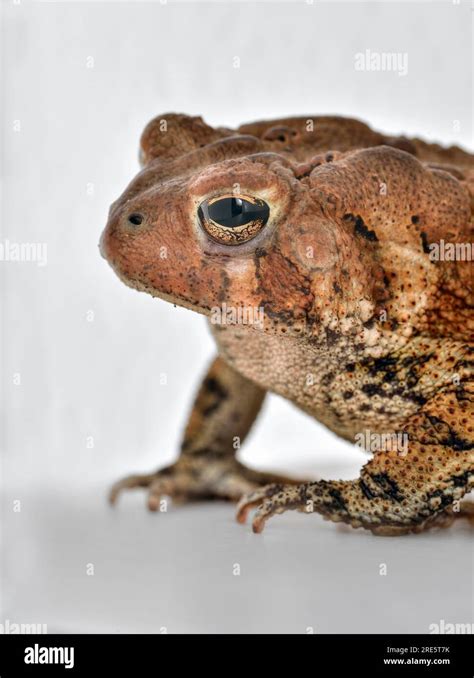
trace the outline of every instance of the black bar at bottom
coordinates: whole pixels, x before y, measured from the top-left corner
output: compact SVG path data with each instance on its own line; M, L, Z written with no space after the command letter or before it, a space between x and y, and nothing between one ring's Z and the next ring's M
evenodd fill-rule
M302 635L284 636L266 635L118 635L52 635L0 635L0 678L17 678L21 676L95 676L100 670L105 677L116 671L119 675L142 676L159 675L173 667L180 675L187 666L197 671L226 673L226 666L232 674L239 668L255 671L259 663L265 671L274 666L281 672L292 665L298 673L310 671L315 675L327 675L328 670L340 676L345 671L364 670L364 675L449 676L472 678L474 671L472 635ZM319 672L324 666L326 673Z

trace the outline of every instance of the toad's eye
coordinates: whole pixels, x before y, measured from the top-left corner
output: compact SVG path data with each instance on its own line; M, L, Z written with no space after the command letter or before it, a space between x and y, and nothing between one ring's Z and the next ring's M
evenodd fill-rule
M201 225L211 238L222 244L229 245L235 245L243 243L253 238L267 223L269 216L269 207L263 200L253 197L228 196L219 196L205 201L199 206L198 215Z

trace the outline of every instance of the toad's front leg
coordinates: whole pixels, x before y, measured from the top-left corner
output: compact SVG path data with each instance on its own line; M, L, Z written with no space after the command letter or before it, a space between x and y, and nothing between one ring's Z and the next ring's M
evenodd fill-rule
M417 532L434 525L446 525L451 523L455 516L466 516L472 520L472 505L463 506L459 503L464 494L474 488L474 434L469 424L474 418L474 383L462 385L462 398L458 398L459 390L441 392L425 404L419 412L408 420L403 432L408 435L408 451L379 452L364 467L359 478L353 481L322 481L292 486L277 484L256 490L241 499L237 511L237 519L243 523L250 508L258 507L253 523L254 532L261 532L266 520L274 514L293 509L309 513L318 512L330 520L348 523L355 527L364 527L379 535L395 535L413 531Z
M174 464L150 474L128 476L111 487L110 500L113 504L123 489L144 488L148 489L148 507L152 510L158 510L162 496L169 496L179 502L190 500L219 498L237 501L243 494L268 483L278 482L283 483L301 482L274 474L255 471L246 467L235 459L235 453L250 429L261 407L266 392L242 376L218 357L213 362L201 386L194 403L186 429L179 459Z

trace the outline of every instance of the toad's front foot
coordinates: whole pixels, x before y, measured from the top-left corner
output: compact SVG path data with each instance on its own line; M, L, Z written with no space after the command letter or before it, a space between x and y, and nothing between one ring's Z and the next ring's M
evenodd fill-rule
M431 527L449 527L456 518L466 518L474 528L474 504L468 500L456 505L448 505L437 511L430 505L421 506L416 502L412 504L401 496L393 498L393 486L389 483L379 496L363 481L353 481L321 481L296 485L272 484L257 489L243 496L237 506L236 517L238 522L245 523L249 510L256 508L252 524L253 532L258 533L262 532L266 522L270 517L288 510L296 510L307 513L316 512L335 522L345 522L355 527L363 527L380 536L393 536L415 532L419 532ZM379 478L383 483L387 483L387 478ZM392 496L386 496L392 491Z
M162 496L170 497L177 503L208 499L220 499L236 501L243 495L269 483L301 483L301 481L268 473L255 471L246 467L232 457L215 457L211 451L180 457L177 462L155 473L129 476L115 483L111 489L109 497L111 504L115 503L120 492L125 489L144 488L148 490L148 508L153 511L158 510Z
M311 512L312 509L306 498L306 483L299 486L279 484L272 484L259 488L242 496L237 506L236 515L237 521L241 523L245 523L249 510L256 507L257 509L252 524L252 528L255 533L259 533L263 530L266 520L274 515L291 509L300 511Z

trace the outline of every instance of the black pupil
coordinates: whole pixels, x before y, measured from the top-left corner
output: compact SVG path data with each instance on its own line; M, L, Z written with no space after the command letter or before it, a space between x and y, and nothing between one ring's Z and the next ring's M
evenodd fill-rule
M200 214L206 218L211 220L220 225L229 228L235 228L256 220L261 220L264 222L268 219L269 209L267 205L262 201L258 201L254 203L238 197L227 197L215 201L211 204L203 203L199 209Z

